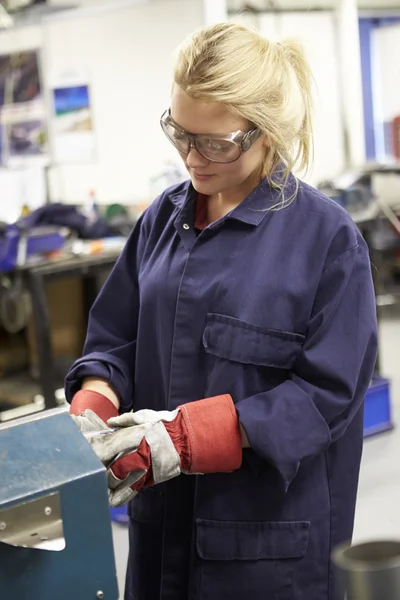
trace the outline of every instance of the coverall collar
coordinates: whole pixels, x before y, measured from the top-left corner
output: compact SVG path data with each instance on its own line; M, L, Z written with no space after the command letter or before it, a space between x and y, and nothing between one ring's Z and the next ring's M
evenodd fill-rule
M233 219L257 227L270 212L272 207L280 203L279 191L273 188L265 178L236 208L226 215L225 219ZM187 181L179 190L169 195L169 198L176 207L181 209L197 199L197 193L190 181ZM293 192L295 188L295 181L293 176L291 175L285 189L285 197L288 198Z

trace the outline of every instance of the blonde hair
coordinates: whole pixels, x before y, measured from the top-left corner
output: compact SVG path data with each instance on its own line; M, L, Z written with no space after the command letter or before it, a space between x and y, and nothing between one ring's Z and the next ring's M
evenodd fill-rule
M285 197L285 187L292 169L306 172L312 159L312 76L300 44L294 40L288 40L278 43L269 41L256 30L234 23L219 23L199 29L186 39L178 49L174 72L174 80L190 97L224 103L233 113L246 119L266 135L269 147L263 163L261 177L266 177L271 185L280 190L280 199L285 205L297 195L298 181L296 177L296 189L289 199Z

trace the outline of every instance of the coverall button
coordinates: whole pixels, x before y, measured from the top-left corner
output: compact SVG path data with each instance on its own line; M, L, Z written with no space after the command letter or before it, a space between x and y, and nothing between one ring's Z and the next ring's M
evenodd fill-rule
M183 227L185 230L189 230L190 227L189 226L186 222L184 225L183 223Z

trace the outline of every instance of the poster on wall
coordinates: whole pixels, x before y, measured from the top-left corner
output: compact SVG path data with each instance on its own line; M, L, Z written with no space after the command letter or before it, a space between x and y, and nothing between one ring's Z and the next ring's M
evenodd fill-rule
M48 140L45 116L45 104L40 75L39 54L37 50L0 55L0 165L6 167L22 167L33 164L44 165L48 163Z
M52 92L54 109L53 126L54 160L58 163L72 163L89 162L94 159L95 145L95 138L89 84L77 75L74 79L70 76L64 80L60 79L57 84L53 84Z

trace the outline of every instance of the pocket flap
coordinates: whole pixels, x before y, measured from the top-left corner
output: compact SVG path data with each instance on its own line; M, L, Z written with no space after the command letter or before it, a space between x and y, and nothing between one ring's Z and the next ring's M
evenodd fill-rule
M290 522L229 522L197 519L197 551L200 557L207 560L254 560L295 559L302 558L306 553L308 541L310 523L306 521Z
M203 334L203 344L206 352L218 357L246 364L291 369L293 366L304 339L303 335L295 333L271 329L264 329L232 317L213 313L208 313L207 318L207 324Z

